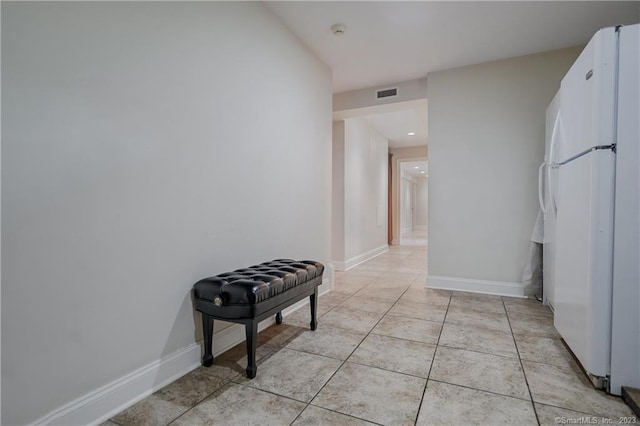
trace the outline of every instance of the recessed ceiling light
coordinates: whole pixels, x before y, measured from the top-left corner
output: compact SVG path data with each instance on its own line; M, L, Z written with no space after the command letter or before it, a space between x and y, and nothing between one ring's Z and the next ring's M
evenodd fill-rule
M420 171L421 175L422 174L426 173L424 171Z
M414 136L415 134L415 132L410 132L409 131L408 136Z
M418 166L414 166L414 169L418 169L419 167Z

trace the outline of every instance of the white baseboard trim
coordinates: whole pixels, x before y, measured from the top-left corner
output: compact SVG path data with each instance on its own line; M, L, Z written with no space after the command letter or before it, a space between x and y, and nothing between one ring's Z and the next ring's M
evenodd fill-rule
M385 253L389 250L389 246L385 244L381 246L369 251L353 257L347 260L343 261L333 261L332 263L335 269L341 271L346 271L381 254Z
M200 359L201 349L199 343L193 343L187 347L146 365L65 405L58 408L36 421L35 425L43 425L98 424L137 402L196 368L200 365Z
M426 288L452 290L485 294L524 298L524 286L520 283L502 282L451 277L428 275Z
M419 226L414 226L414 231L427 231L428 228L427 225L423 225Z
M200 366L200 360L202 352L201 342L195 342L186 347L136 370L73 401L58 408L33 423L36 425L96 425L105 421ZM219 355L236 345L245 341L245 333L244 326L240 324L233 324L215 333L213 351L214 357ZM282 312L284 317L309 303L309 299L305 298ZM324 279L318 295L322 295L332 290L332 283L331 279ZM258 329L260 331L275 323L276 318L272 317L261 322Z

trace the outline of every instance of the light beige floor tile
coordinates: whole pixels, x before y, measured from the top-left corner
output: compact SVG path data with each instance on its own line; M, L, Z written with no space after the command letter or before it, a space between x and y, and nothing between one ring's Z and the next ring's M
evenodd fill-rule
M386 299L379 299L372 297L354 295L340 304L340 307L350 309L356 309L362 311L378 313L383 314L390 309L394 302Z
M473 300L481 302L486 301L490 301L490 300L498 302L502 302L502 296L492 295L480 293L467 292L459 291L453 291L451 296L458 298L464 298L468 300Z
M489 298L486 296L461 296L454 292L451 299L450 306L452 308L460 310L475 311L482 313L488 312L505 315L506 311L503 303L500 298Z
M366 262L365 264L356 266L348 271L335 271L335 278L337 279L342 277L359 276L364 276L372 278L379 276L382 272L369 269L366 268Z
M358 291L355 295L357 297L366 297L382 299L387 300L394 302L399 299L402 294L407 290L403 288L374 287L368 286Z
M366 288L397 288L405 290L411 286L411 281L387 279L378 278L373 282Z
M384 266L378 265L374 263L366 262L366 263L358 265L354 267L348 271L354 274L363 275L367 275L371 276L376 277L380 275L389 269L389 266Z
M384 313L375 313L346 308L338 306L322 317L322 326L342 328L364 333L368 333L376 324L380 319Z
M157 396L154 394L137 403L128 409L114 417L113 420L123 426L153 426L157 425L161 426L166 425L187 411L190 407L180 405Z
M310 329L311 316L308 306L304 306L291 313L287 314L283 317L283 323L286 325L290 325L304 329L300 333L304 333L305 331ZM319 324L321 321L322 316L318 311L316 319Z
M517 297L512 297L502 296L503 301L507 307L511 307L521 305L519 306L536 307L540 307L548 310L549 308L534 298L532 297L523 298Z
M508 300L511 298L503 298L508 315L512 319L527 319L528 316L540 316L548 318L553 318L553 312L547 307L536 301L528 301L531 299L515 299L518 300L523 300L526 302L515 302Z
M293 426L319 426L323 425L350 426L374 426L374 424L366 421L342 414L311 405L309 405L300 415L292 425Z
M460 326L450 323L446 323L443 328L439 343L442 346L486 353L514 358L518 358L518 355L512 334L507 332L492 330L485 328L466 325Z
M535 403L535 409L541 426L555 426L561 424L595 424L620 425L620 417L594 416L594 415L547 405ZM626 424L638 424L640 420L636 418L634 423L633 419L637 416L631 416L630 420Z
M121 425L166 425L185 412L190 408L223 386L228 380L206 374L197 370L186 375L129 408L116 416L112 420Z
M410 284L416 279L419 274L418 270L414 272L412 271L410 272L406 270L412 268L395 268L382 274L381 276L377 278L377 281L391 280L392 281L402 281Z
M516 342L521 359L542 363L550 364L562 367L576 368L576 362L559 338L555 338L526 335L516 335Z
M513 334L517 337L525 335L555 338L560 338L560 335L554 327L552 318L538 317L533 317L529 317L524 319L520 318L516 319L510 317L509 320Z
M343 362L339 360L304 352L285 349L281 349L258 367L257 375L254 379L250 380L243 376L237 377L234 381L303 402L309 402L329 379Z
M391 315L386 315L373 330L372 333L382 335L432 344L436 344L439 336L442 325L441 323L411 318L400 317Z
M350 282L346 282L340 283L336 282L334 286L335 291L342 293L345 293L350 295L355 293L359 291L369 285L368 283Z
M314 399L311 404L380 424L399 425L413 425L417 415L422 394L426 380L419 378L352 363L346 362Z
M631 415L631 410L624 403L621 398L607 395L603 392L594 389L586 377L580 370L546 364L542 364L528 361L522 361L534 401L541 403L599 416L626 416Z
M286 345L288 341L304 332L309 327L299 327L284 323L279 325L274 324L258 333L258 344L261 345L265 344L276 347L282 347Z
M357 284L368 285L376 279L377 275L373 276L370 274L356 274L349 272L347 272L340 275L336 275L334 281L334 285L341 284Z
M330 291L338 296L342 296L342 301L350 297L355 293L351 292L341 292L338 290L334 288L334 289ZM340 304L336 305L339 306L339 305ZM334 307L336 307L335 305ZM333 309L332 307L331 309ZM329 308L328 310L330 310Z
M349 357L348 361L421 377L427 378L431 365L431 360L435 351L435 345L431 344L413 341L374 334L370 334L360 345L354 353Z
M484 312L458 307L454 307L450 306L446 314L445 322L461 326L471 326L509 333L511 332L510 324L505 313L488 312Z
M450 299L450 292L449 294L445 291L423 288L422 285L415 287L413 285L401 296L400 300L405 300L413 302L424 303L436 305L448 306Z
M214 358L214 362L212 366L208 367L199 366L197 370L207 374L226 379L231 379L239 375L244 375L247 366L246 343L242 342L220 355ZM265 344L260 344L256 349L256 362L258 366L279 348L277 347Z
M326 326L320 326L316 331L307 331L290 341L286 348L312 353L342 360L346 360L365 337L367 334L344 329Z
M466 388L430 380L428 383L416 425L515 425L537 425L536 417L531 402L478 390Z
M214 394L179 418L171 425L182 426L207 425L252 425L256 426L271 425L289 425L305 407L303 403L268 393L246 386L230 384Z
M520 305L511 305L506 308L508 316L511 321L534 322L543 321L553 323L553 313L549 310L543 307L539 309L535 308L530 308L526 306Z
M419 284L426 287L427 279L427 274L423 272L421 272L416 278L412 284Z
M522 399L530 399L529 393L523 372L519 360L487 354L439 346L433 362L430 379L514 397Z
M335 307L344 301L348 297L345 293L341 293L333 290L326 293L319 297L318 302L318 314L322 313L323 314L329 310Z
M438 322L443 322L444 320L447 309L446 305L435 305L413 302L401 299L396 302L388 313L388 315L392 315L419 319Z

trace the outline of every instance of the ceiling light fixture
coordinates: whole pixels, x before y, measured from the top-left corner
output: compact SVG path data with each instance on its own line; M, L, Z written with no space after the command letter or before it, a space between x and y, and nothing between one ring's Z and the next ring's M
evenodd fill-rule
M410 132L409 131L408 136L414 136L415 134L415 132Z
M335 23L331 28L332 33L337 36L340 36L344 34L347 28L346 25L338 23Z
M422 174L426 173L424 171L420 171L421 175Z
M414 169L418 169L419 167L418 166L414 166Z

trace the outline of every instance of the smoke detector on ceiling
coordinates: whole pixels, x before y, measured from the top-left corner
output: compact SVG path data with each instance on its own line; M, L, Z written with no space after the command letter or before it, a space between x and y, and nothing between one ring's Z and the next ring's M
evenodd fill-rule
M344 34L347 28L346 25L338 23L336 24L334 24L331 28L332 33L337 36L340 36Z

